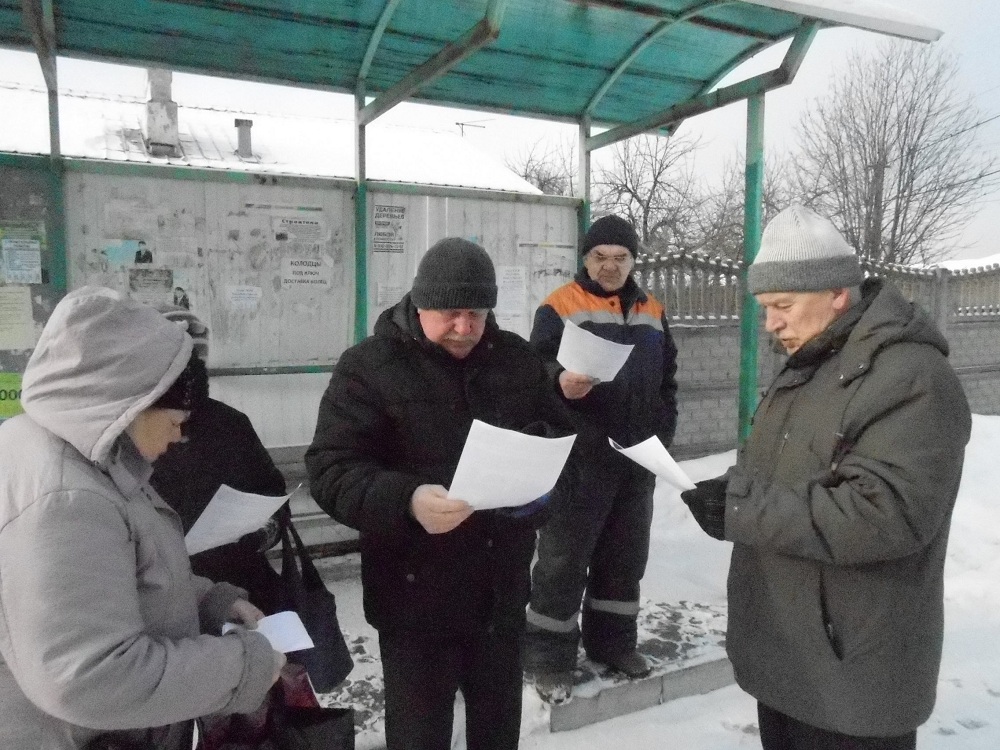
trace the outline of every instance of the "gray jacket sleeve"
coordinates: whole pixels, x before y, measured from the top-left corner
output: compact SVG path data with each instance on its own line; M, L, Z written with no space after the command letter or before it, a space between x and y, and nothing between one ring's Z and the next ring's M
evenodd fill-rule
M0 599L9 641L3 645L4 658L24 694L44 712L74 724L104 730L150 727L174 723L214 712L250 711L259 706L271 684L274 660L268 641L259 633L241 632L221 637L201 635L174 639L156 632L157 612L143 612L136 589L136 555L129 529L116 505L98 493L86 491L54 492L32 504L0 532ZM198 593L188 576L178 575L178 597L196 599Z

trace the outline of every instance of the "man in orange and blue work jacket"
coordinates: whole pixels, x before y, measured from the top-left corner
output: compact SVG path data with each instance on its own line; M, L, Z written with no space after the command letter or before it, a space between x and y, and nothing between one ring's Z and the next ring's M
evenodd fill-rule
M547 361L559 394L579 419L580 475L574 489L552 498L552 518L541 529L528 616L523 665L542 697L556 703L569 697L580 638L589 657L634 679L650 673L649 663L636 649L640 583L648 557L654 475L611 448L608 438L628 447L655 435L669 448L676 428L676 351L661 304L638 286L632 275L639 244L637 233L625 219L611 215L595 221L582 242L583 267L573 281L552 292L536 312L530 341ZM623 368L611 382L597 382L583 374L564 370L555 360L567 320L607 340L635 346Z

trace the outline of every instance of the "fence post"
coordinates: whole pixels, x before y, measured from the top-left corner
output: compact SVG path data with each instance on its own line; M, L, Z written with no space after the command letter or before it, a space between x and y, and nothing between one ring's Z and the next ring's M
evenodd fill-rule
M937 267L935 270L935 292L934 296L935 304L933 312L934 318L942 334L947 338L947 329L949 324L950 316L949 293L948 284L951 273L947 268Z

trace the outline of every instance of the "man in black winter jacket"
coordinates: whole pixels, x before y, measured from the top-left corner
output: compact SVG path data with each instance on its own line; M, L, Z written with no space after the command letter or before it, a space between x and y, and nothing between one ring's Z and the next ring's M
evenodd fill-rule
M538 507L474 511L465 501L448 498L447 491L474 418L502 428L552 436L572 433L571 422L551 387L542 361L519 336L499 329L491 312L498 297L493 263L481 247L456 237L437 242L422 258L411 292L377 319L374 335L342 354L320 406L315 437L305 456L313 496L321 507L342 522L360 531L365 618L378 630L385 684L387 750L437 750L450 747L455 695L461 688L466 706L467 747L471 750L513 749L518 745L522 692L520 640L530 588L529 568L535 545L535 529L545 515Z

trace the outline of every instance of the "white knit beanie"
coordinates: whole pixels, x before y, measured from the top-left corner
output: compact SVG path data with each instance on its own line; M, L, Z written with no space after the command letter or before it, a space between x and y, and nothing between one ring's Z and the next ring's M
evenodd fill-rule
M861 284L864 276L856 254L829 220L800 205L793 205L777 214L763 230L759 254L748 268L747 285L749 293L817 291L853 287Z

